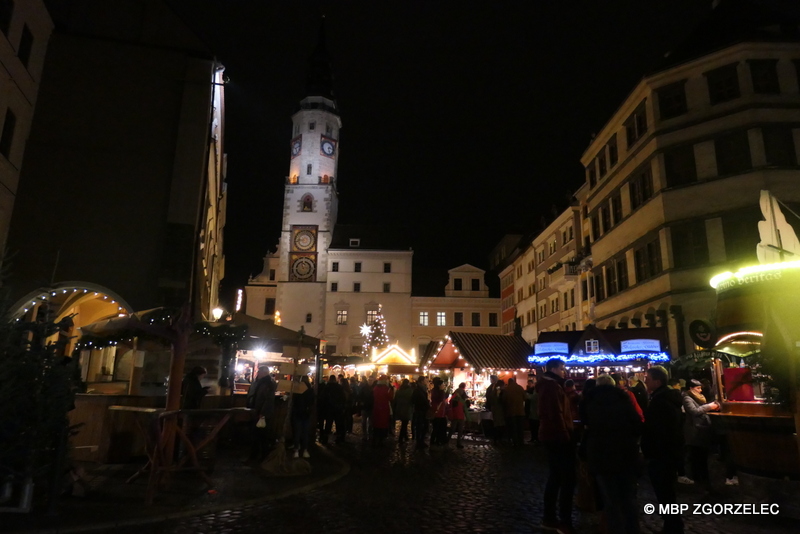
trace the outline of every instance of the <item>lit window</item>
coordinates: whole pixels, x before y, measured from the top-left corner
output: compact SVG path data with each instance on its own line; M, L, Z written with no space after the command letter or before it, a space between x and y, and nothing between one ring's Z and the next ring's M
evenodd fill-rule
M347 320L348 312L347 310L337 310L336 320L336 324L339 325L345 325L347 324Z
M422 326L428 326L429 324L429 316L428 312L420 312L419 315L419 325Z
M437 312L437 326L446 326L446 313L444 312Z
M379 310L367 310L367 324L371 324L377 320L379 312L377 311Z

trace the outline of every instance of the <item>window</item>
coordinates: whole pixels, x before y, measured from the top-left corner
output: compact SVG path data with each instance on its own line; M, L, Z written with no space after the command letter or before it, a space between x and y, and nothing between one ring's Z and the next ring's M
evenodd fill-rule
M383 285L383 292L386 293L390 293L391 291L391 284L387 282L384 282Z
M360 239L358 238L350 238L349 241L349 246L352 247L360 247Z
M497 313L491 312L489 314L489 327L497 327L498 325L498 317Z
M354 282L353 287L353 292L358 293L361 291L361 283L359 282Z
M480 279L474 278L472 279L471 280L471 290L474 291L480 291Z
M372 310L367 310L367 324L371 324L378 320L379 311L374 309L370 309Z
M347 325L348 311L346 310L337 310L336 315L336 324L339 325Z
M605 205L599 209L600 216L602 225L601 231L604 233L608 232L612 226L611 221L611 212L608 206Z
M472 324L473 327L480 327L481 325L481 316L480 312L472 312L471 316Z
M609 163L609 168L613 167L618 161L618 150L617 143L616 134L614 134L609 141L607 145L608 149Z
M312 122L309 122L309 126L308 127L309 131L314 131L316 126L314 121L310 121Z
M585 348L587 353L594 354L598 353L600 349L599 348L599 341L597 340L592 339L590 340L586 340L585 343Z
M760 209L756 208L724 214L722 218L723 231L727 261L751 262L756 260L756 247L760 240L757 224L762 218Z
M361 271L362 273L362 263L360 262L355 262L354 265L354 272L360 273Z
M582 280L581 283L581 291L582 299L583 301L587 301L589 296L588 293L588 289L587 280Z
M339 272L339 262L332 262L332 272Z
M386 273L390 273L392 272L391 267L391 263L389 262L384 262L383 267L383 272Z
M0 153L8 159L9 159L15 131L16 117L10 108L7 109L1 133L0 134Z
M312 315L311 313L307 313L306 316L306 323L311 323L312 321Z
M264 315L270 316L275 314L276 298L266 298L265 300Z
M714 140L718 175L724 175L736 173L752 168L748 137L746 131L740 131L720 136Z
M642 246L634 251L634 260L636 275L636 280L638 283L659 274L662 270L660 244L657 238Z
M693 145L684 145L664 151L664 159L667 182L669 187L689 184L697 180L697 172Z
M758 94L780 94L780 89L777 71L777 60L771 59L766 60L748 60L750 69L754 92Z
M606 156L603 150L597 158L599 171L599 175L601 178L606 175L607 170L606 161Z
M766 161L767 165L776 166L797 166L797 160L793 138L792 129L787 127L774 126L776 127L766 127L762 129Z
M698 220L675 226L671 228L671 235L674 263L675 268L691 267L708 264L709 256L705 224L704 220Z
M568 237L567 241L570 241L574 239L574 230L572 226L568 227Z
M33 35L27 25L23 25L23 28L18 48L17 55L22 64L27 68L28 66L33 45Z
M437 326L446 326L446 313L444 312L437 312Z
M710 103L714 105L732 100L740 96L740 90L736 62L705 73L707 80Z
M524 292L522 288L520 288L517 292L517 302L521 302L524 298Z
M557 246L557 239L554 237L549 243L549 255L551 255L555 253L558 247Z
M595 168L593 163L591 167L588 170L588 179L590 188L594 188L597 184L597 177Z
M571 289L570 290L570 308L573 308L575 305L575 289L573 288Z
M307 175L311 175L312 173L312 168L313 168L312 164L308 164L307 167Z
M652 172L649 168L643 172L638 174L630 183L630 191L631 205L632 209L636 209L653 196Z
M338 292L338 282L332 282L330 291L333 292Z
M422 326L428 326L429 324L429 313L427 312L420 312L419 315L419 325Z
M454 290L457 291L461 291L462 289L462 279L460 278L455 278L454 281Z
M13 0L0 0L0 30L3 34L8 35L10 24L12 17L14 6Z
M276 272L275 269L270 269L269 272L269 280L274 281L276 276Z
M326 134L328 136L332 135L332 130L333 132L331 125L328 123L326 123L326 130L325 128Z
M600 227L598 213L594 213L591 217L592 236L595 241L601 236Z
M301 201L302 205L302 212L313 212L313 197L309 194L304 195Z
M621 221L622 217L622 205L620 193L616 193L615 195L611 197L611 208L613 223L615 225Z
M463 326L463 312L455 312L454 315L454 326Z
M598 268L593 271L594 293L597 301L599 302L605 299L605 290L603 274L602 269Z
M685 80L684 80L662 87L656 91L658 97L660 117L663 120L668 119L682 115L688 112L685 89Z
M569 297L568 293L563 293L563 309L565 310L569 309Z
M607 264L605 269L606 281L605 287L607 296L610 297L627 288L628 286L627 264L625 258L621 258L613 259Z
M635 144L647 131L647 122L645 101L643 101L634 112L630 115L625 124L627 143L628 148Z
M326 354L328 355L332 355L336 353L337 347L336 345L328 344L326 346Z
M551 313L554 313L559 311L559 301L557 297L550 301Z

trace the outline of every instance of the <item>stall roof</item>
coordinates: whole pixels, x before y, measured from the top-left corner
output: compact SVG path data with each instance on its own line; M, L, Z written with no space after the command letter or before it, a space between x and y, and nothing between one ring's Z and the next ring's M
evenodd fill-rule
M566 331L542 332L534 346L533 363L542 364L552 357L560 357L570 364L604 363L646 360L657 362L669 360L668 336L665 327L656 327L602 330L590 324L584 331Z
M531 347L522 337L514 336L457 332L450 332L448 338L439 351L428 357L428 366L433 369L439 369L459 367L471 367L480 371L484 369L525 369L529 368L528 357L533 352ZM463 360L464 365L459 364L459 360Z

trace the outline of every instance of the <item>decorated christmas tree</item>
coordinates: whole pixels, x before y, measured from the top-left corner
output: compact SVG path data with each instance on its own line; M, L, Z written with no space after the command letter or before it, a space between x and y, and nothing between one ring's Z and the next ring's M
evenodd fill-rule
M368 355L373 348L381 349L387 346L389 341L386 331L386 323L382 313L381 307L379 306L376 318L370 323L361 326L362 335L366 338L364 345L364 353Z

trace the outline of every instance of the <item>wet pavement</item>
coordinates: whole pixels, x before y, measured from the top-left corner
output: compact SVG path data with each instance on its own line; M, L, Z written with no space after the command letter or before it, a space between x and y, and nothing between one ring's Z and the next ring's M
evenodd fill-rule
M149 534L248 533L279 532L283 534L316 532L333 533L369 532L376 530L385 533L508 533L541 532L542 492L546 477L546 462L543 448L531 444L518 449L510 446L494 446L480 438L466 442L465 448L416 452L412 444L399 446L390 438L383 448L373 448L352 434L344 444L328 447L333 453L351 464L349 473L337 481L314 490L260 504L236 506L217 512L169 520L145 527ZM789 494L783 492L783 513L777 516L759 516L684 515L687 533L719 534L756 534L800 531L799 493L794 493L797 486L789 485ZM720 486L713 497L705 497L699 489L689 485L678 488L681 503L724 502L730 503L768 501L763 492L756 494L743 475L741 487ZM597 516L576 510L573 515L576 532L598 533ZM642 533L661 532L661 522L658 516L641 514ZM639 491L640 510L655 500L649 482L643 477ZM113 529L114 534L142 534L141 525ZM712 471L719 474L720 463L712 460Z

